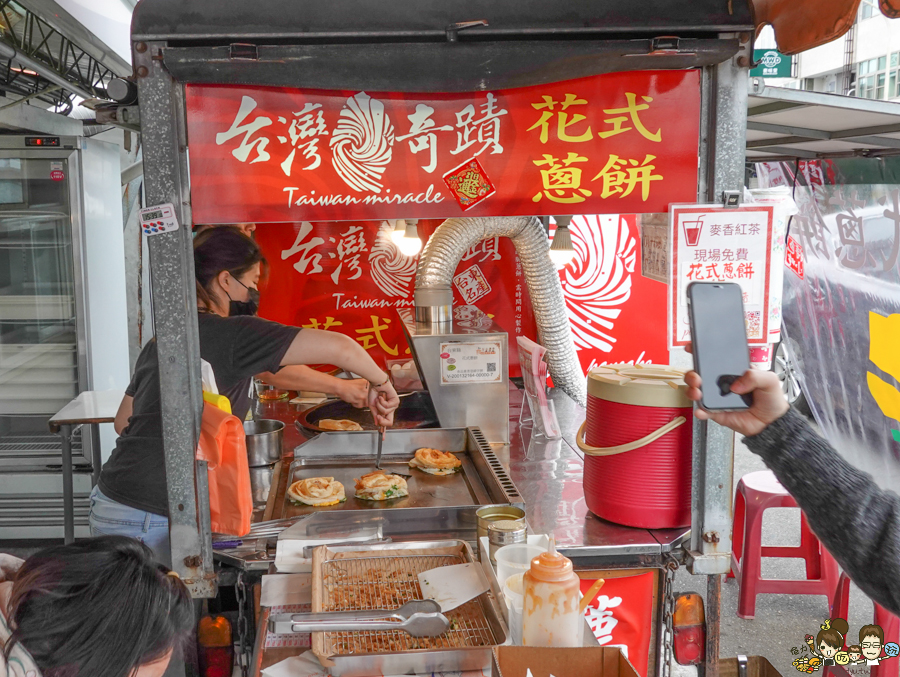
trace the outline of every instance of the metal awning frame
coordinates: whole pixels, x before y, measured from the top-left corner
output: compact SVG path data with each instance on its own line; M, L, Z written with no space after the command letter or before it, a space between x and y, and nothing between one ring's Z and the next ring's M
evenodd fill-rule
M130 65L107 47L52 0L0 0L0 89L22 97L36 98L57 108L65 115L70 111L73 94L86 98L107 98L105 86L114 77L131 75Z
M900 154L900 139L883 135L888 134L900 134L900 103L765 86L760 80L751 83L750 96L766 99L770 102L749 108L747 115L747 130L781 135L766 139L747 140L745 148L749 151L764 151L772 155L748 157L748 162L790 161L797 159L822 159L842 157L880 157ZM754 119L759 116L785 111L794 111L811 106L816 106L842 110L896 116L897 123L866 126L837 131L829 131L807 127L766 122ZM791 147L792 145L822 140L856 142L870 146L846 151L818 152L808 149Z

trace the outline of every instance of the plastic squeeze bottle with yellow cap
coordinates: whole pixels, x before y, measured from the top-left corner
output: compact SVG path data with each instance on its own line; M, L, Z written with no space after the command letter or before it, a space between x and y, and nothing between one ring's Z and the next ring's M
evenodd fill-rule
M524 600L522 641L525 646L567 647L582 646L583 616L579 608L580 585L570 560L556 552L555 541L551 538L549 552L542 553L531 561L530 569L524 573Z

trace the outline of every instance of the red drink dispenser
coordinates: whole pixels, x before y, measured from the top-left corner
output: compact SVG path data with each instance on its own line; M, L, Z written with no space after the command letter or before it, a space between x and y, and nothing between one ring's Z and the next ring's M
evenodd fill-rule
M579 431L577 442L585 456L583 487L587 506L598 517L626 526L656 529L689 526L691 518L692 439L693 417L692 402L687 399L683 371L664 365L630 365L619 364L596 368L588 375L587 419Z

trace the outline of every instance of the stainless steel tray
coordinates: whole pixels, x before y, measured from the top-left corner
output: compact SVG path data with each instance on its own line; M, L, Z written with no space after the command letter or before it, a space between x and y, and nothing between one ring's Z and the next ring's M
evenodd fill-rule
M363 517L384 517L384 536L418 535L422 537L446 536L475 541L476 523L475 512L481 505L510 504L524 507L523 499L478 428L411 430L388 431L384 445L382 466L386 471L396 470L412 476L407 482L410 496L384 501L359 501L354 494L354 480L374 469L376 433L350 432L325 433L295 448L295 459L289 469L288 484L310 477L331 476L344 484L347 501L333 506L319 507L295 505L285 497L279 516L288 518L317 513L338 513L346 520ZM408 467L407 463L421 446L454 452L462 462L462 470L454 475L434 476Z
M335 677L361 677L390 674L420 674L484 669L490 664L492 647L505 643L508 634L497 598L493 592L487 592L446 615L453 625L450 631L434 639L412 638L400 631L332 632L313 633L312 650ZM398 605L422 597L416 574L436 567L475 561L471 549L464 541L448 540L365 546L321 546L313 553L313 612L376 609L389 597L392 604Z

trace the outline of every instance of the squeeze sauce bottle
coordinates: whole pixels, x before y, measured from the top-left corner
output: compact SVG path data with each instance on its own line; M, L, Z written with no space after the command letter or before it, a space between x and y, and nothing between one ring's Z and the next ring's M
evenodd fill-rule
M524 592L523 627L522 641L524 646L577 647L582 646L583 616L579 608L580 584L571 561L555 551L555 540L551 538L549 552L542 553L531 561L530 569L523 576Z

